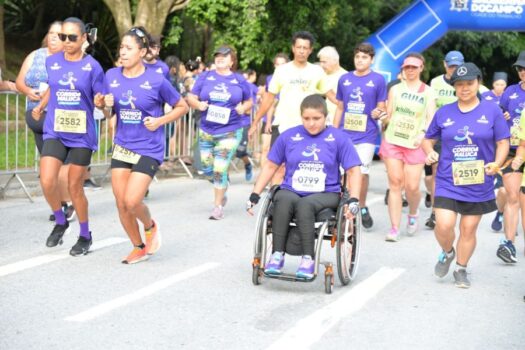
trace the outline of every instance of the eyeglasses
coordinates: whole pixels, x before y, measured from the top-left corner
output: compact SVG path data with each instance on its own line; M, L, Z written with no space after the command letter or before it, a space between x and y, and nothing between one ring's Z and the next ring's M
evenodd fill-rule
M516 71L519 72L520 72L520 73L525 71L525 67L520 66L516 66Z
M76 34L70 34L58 33L58 37L59 37L61 41L65 42L67 38L70 42L75 42L77 41L79 36Z

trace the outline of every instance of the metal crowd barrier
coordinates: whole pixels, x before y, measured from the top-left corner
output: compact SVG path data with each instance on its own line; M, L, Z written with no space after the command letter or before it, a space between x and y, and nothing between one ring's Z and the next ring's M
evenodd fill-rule
M26 97L19 93L2 91L0 97L0 177L8 179L4 185L0 185L0 198L4 197L6 191L13 180L18 181L31 202L32 198L21 176L25 174L32 174L37 175L39 171L39 156L35 145L33 133L28 127L25 121L25 115ZM198 133L199 119L194 111L190 110L187 114L176 122L168 124L164 128L166 147L164 160L166 164L178 164L183 169L183 173L193 179L193 173L188 164L188 160L195 160L194 153L198 140ZM106 175L108 174L111 160L112 143L114 130L111 126L111 120L96 119L99 149L93 154L91 166L96 167L107 167ZM248 147L252 155L249 160L254 161L254 155L260 155L261 151L260 137L256 137L249 141ZM171 168L167 170L171 172L175 169ZM232 166L237 169L233 161ZM258 125L259 130L262 125Z

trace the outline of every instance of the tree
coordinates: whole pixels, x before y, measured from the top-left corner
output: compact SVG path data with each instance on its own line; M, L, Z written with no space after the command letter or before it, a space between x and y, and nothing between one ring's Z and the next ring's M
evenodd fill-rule
M5 72L6 68L5 49L4 25L4 0L0 0L0 70Z
M139 0L136 10L133 14L131 3L129 0L103 0L106 5L110 10L114 18L119 36L121 36L133 26L144 26L151 34L158 35L162 33L168 15L187 6L191 0L158 0L154 1L148 0Z

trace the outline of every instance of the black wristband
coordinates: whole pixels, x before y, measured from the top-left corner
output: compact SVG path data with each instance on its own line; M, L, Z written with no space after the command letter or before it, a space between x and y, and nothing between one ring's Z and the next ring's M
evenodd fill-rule
M345 200L345 204L350 205L348 204L359 202L359 200L357 198L353 197L350 198Z
M260 195L256 194L258 193L252 192L249 198L249 201L254 204L257 204L258 203L260 199Z

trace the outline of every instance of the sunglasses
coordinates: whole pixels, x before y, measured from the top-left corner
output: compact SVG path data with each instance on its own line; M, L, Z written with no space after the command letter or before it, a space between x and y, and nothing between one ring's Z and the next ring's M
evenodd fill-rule
M129 30L129 31L134 34L138 36L142 41L145 46L146 42L146 35L141 29L134 27Z
M69 34L59 33L58 35L61 41L65 42L67 38L70 42L75 42L77 41L79 36L76 34Z
M516 69L516 71L521 73L521 72L525 71L525 67L519 66L517 66Z

